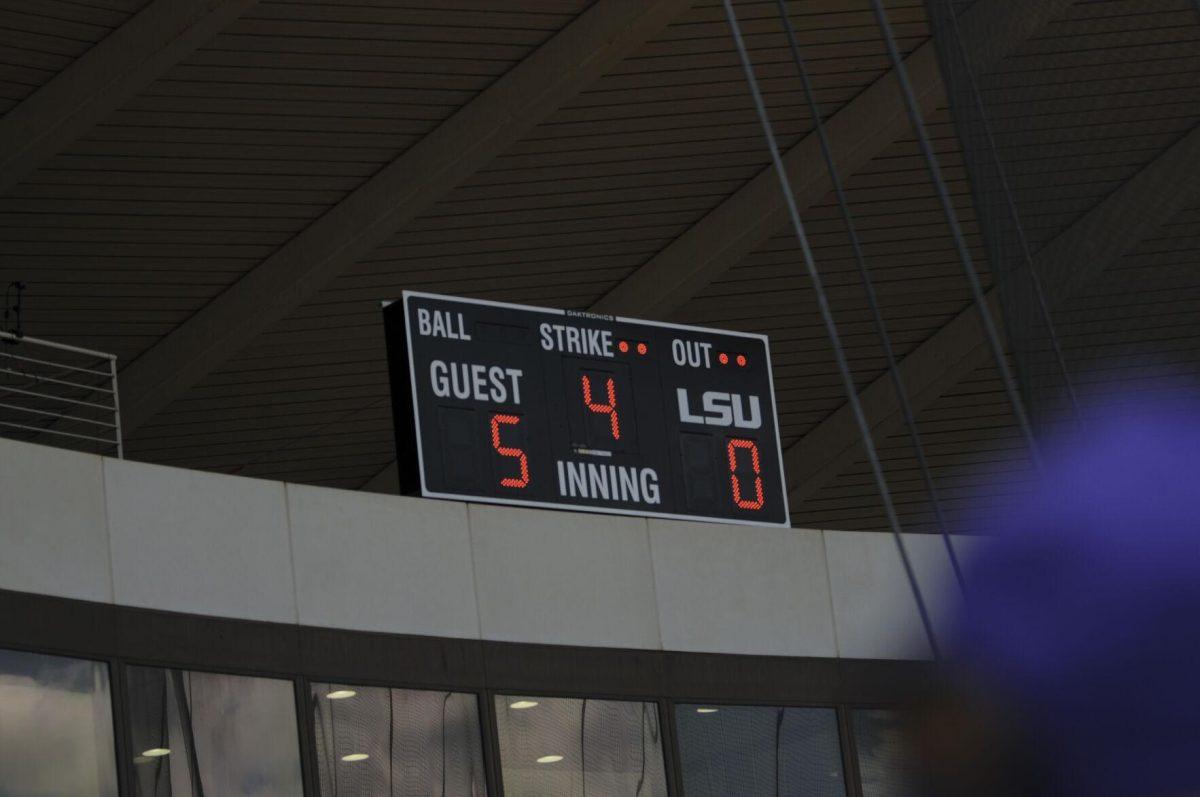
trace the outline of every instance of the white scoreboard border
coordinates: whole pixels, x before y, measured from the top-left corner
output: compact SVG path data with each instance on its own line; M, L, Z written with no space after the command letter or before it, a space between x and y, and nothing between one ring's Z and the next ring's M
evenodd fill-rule
M422 496L475 503L496 504L627 516L779 528L791 528L789 500L777 410L769 339L767 335L599 314L580 313L576 315L566 310L408 290L403 290L401 300L404 319ZM426 485L415 362L413 354L412 334L407 301L411 297L521 310L555 316L600 320L611 319L620 322L712 334L719 334L761 340L766 352L772 417L774 422L777 454L785 517L782 523L647 511L555 503L532 500L498 498L431 491ZM385 308L393 302L383 302Z

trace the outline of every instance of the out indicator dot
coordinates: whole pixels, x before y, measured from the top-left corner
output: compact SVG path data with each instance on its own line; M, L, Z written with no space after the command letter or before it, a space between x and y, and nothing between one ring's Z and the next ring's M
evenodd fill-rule
M637 351L639 355L644 355L647 353L648 349L647 345L644 343L637 343Z
M747 365L747 359L744 355L738 354L736 360L738 366L743 367Z

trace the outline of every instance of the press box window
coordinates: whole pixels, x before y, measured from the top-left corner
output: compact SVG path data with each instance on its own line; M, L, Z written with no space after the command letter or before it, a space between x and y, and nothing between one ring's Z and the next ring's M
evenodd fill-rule
M506 797L583 797L587 795L627 795L641 797L667 797L661 728L655 703L520 696L496 696L495 701L503 783Z
M835 709L684 704L676 708L684 791L690 797L724 797L729 794L744 797L846 797L837 719Z
M126 675L132 763L134 773L133 794L157 797L194 797L216 795L227 797L260 797L303 794L294 683L285 680L133 666L126 668Z
M426 691L315 682L312 686L313 719L320 795L327 797L390 795L461 795L465 797L482 797L486 792L478 698L474 694L445 691Z
M110 681L107 666L98 662L0 649L0 794L27 797L59 797L63 795L87 795L91 797L117 797L116 763Z

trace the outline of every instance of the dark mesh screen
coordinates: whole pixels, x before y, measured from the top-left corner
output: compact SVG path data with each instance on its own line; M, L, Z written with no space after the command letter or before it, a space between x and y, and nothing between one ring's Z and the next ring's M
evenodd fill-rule
M792 795L799 797L842 797L846 795L836 713L834 709L680 705L676 714L685 793L690 797L717 797L727 795L763 796Z
M1200 85L1194 77L1200 53L1200 16L1190 1L1129 0L1119 3L1074 3L1013 55L983 70L971 69L964 54L986 49L993 31L971 30L960 23L971 0L926 0L987 257L1003 302L1006 333L1023 394L1040 432L1052 432L1072 421L1073 412L1051 334L1053 328L1086 416L1095 405L1142 410L1146 399L1163 402L1200 397L1200 366L1194 321L1200 306L1198 196L1191 182L1170 179L1194 162L1194 155L1161 172L1158 167L1176 157L1200 120ZM1094 221L1090 215L1112 199L1118 209ZM1050 313L1042 310L1035 274Z
M914 778L904 747L901 725L902 716L898 712L883 710L855 710L852 716L853 731L858 758L863 797L909 797L915 793L913 786Z
M667 793L659 718L655 704L589 699L499 696L495 699L505 794L511 797L602 797L609 795L664 797Z

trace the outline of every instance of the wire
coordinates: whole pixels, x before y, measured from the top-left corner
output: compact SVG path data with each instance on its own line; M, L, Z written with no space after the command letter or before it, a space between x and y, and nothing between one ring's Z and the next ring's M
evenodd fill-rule
M329 736L326 732L324 722L322 706L318 700L310 700L312 708L312 726L314 729L314 737L319 729L320 735L319 744L316 745L318 754L324 754L326 768L331 767L332 756L329 752ZM320 769L318 768L318 779L320 776ZM336 796L336 787L334 787L334 792ZM315 694L310 695L315 699ZM317 763L320 764L320 758ZM330 719L332 723L332 716Z
M330 742L333 750L333 754L329 759L329 765L333 775L333 783L334 793L333 797L338 797L339 791L338 777L337 758L336 729L337 725L335 715L335 707L332 700L329 704L330 728Z
M183 671L170 668L167 672L173 683L186 757L190 772L190 778L194 797L204 797L204 789L199 764L198 750L196 746L191 710L192 692L192 675L187 672L187 683L185 688Z
M441 723L441 777L442 781L441 788L441 796L445 797L447 782L447 752L446 727L447 705L453 694L452 692L447 692L443 700Z
M647 718L646 716L647 706L646 702L642 702L640 723L641 727L641 760L639 777L635 791L635 796L640 795L645 782L646 770L646 730Z
M804 264L816 295L819 309L844 385L852 411L862 436L863 443L896 545L934 658L941 657L927 608L915 575L869 426L864 415L823 283L813 255L765 105L758 87L754 71L731 0L722 0L733 36L762 126L770 154L781 185L791 222L803 255Z
M389 781L389 797L394 796L394 689L387 689L389 709L388 736L388 746L389 754L388 759Z
M1013 193L1010 188L977 80L971 67L958 17L952 0L945 0L946 12L952 23L955 33L952 37L961 56L964 73L967 77L974 106L979 116L988 146L995 161L998 177L1010 213L1014 222L1024 261L1029 272L1038 302L1040 313L1047 328L1054 352L1077 423L1082 428L1084 424L1082 412L1045 294L1044 286L1030 249L1027 237ZM1200 0L1194 1L1200 11Z
M781 730L784 719L785 709L781 707L776 710L777 712L775 727L775 796L779 797L781 793L780 772L781 750Z
M586 750L585 743L587 698L583 698L581 709L580 739L581 759L581 784L582 796L586 797Z
M933 150L902 59L899 53L891 27L881 0L872 0L872 5L886 44L893 69L899 83L911 125L919 143L953 237L960 260L1005 389L1022 433L1028 444L1031 458L1038 470L1042 470L1041 456L1022 400L1007 362L1005 352L984 296L983 291L937 159Z
M168 677L165 671L162 671L163 675L162 682L162 708L159 738L160 742L158 746L164 748L169 747L169 728L167 683ZM170 764L168 756L160 756L156 767L155 782L155 794L159 793L164 773L169 776Z
M851 243L853 253L860 277L888 365L888 372L900 405L926 488L931 500L940 532L960 589L965 593L966 587L961 565L953 545L942 508L940 497L927 460L915 417L899 368L892 341L883 316L865 258L844 187L832 153L832 147L828 138L807 68L804 61L785 0L777 0L780 16L803 87L825 162Z

